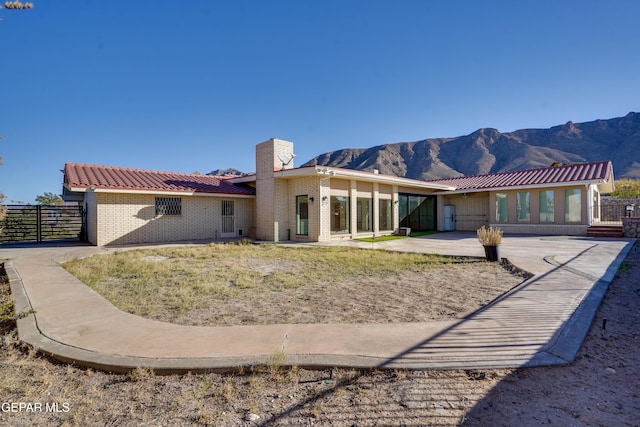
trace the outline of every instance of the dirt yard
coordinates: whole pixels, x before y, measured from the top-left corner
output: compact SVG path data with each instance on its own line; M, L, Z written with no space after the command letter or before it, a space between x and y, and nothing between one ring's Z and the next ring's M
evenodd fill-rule
M258 324L360 323L424 322L464 318L521 283L527 274L509 266L476 258L456 257L350 248L295 248L270 245L231 244L208 246L142 250L97 256L65 263L65 268L122 310L141 316L175 324L201 326L220 326Z
M476 426L548 425L567 426L640 426L640 273L640 247L636 244L611 285L576 361L571 366L506 370L458 371L384 371L279 369L277 357L270 365L263 368L224 374L157 376L146 370L137 370L127 375L116 375L60 364L42 357L17 342L15 331L5 324L4 339L0 353L0 425L22 426L43 425L97 425L120 426L209 425L232 426L272 425L313 426L428 425L447 426L461 425Z

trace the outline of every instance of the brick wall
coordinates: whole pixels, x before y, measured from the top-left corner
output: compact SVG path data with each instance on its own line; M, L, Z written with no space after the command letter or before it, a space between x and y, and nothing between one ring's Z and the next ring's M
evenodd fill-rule
M256 146L256 239L270 241L287 240L290 223L289 218L289 193L288 182L283 179L278 179L277 172L283 169L291 169L295 166L292 159L293 151L293 143L278 139L271 139Z
M90 242L99 245L117 245L211 239L221 238L221 200L233 200L235 204L235 230L241 230L246 236L254 226L254 198L213 197L197 196L171 196L181 198L182 203L181 215L155 216L155 195L111 193L95 193L97 201L95 212L95 220L91 218L93 208L88 209L88 223L96 220L95 238L91 239L91 229L89 229Z
M290 235L293 240L311 241L315 241L319 240L320 232L320 220L322 201L320 186L320 177L314 176L297 178L289 182L288 187L287 205L288 211L288 220L287 228L290 232ZM296 197L305 195L309 197L309 209L308 236L296 235L297 220L296 205Z

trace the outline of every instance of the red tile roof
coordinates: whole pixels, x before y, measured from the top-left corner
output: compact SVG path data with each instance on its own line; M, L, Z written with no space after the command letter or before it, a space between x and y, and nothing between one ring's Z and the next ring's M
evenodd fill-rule
M613 180L613 169L610 161L582 163L561 166L504 172L498 173L445 179L429 181L435 183L455 186L457 190L487 189L526 186L540 186L550 184L581 182L604 182Z
M213 193L243 195L255 195L255 188L233 184L226 179L216 176L155 171L127 168L70 163L66 163L64 171L64 184L72 191L80 189L87 189L94 187L98 189L171 192L182 193Z

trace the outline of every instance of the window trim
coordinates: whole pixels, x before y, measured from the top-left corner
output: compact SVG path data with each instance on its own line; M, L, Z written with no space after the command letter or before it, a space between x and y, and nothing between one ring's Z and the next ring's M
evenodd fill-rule
M330 215L332 216L330 224L330 234L349 234L351 225L350 222L351 221L350 214L350 208L351 198L348 196L332 195L330 198ZM339 202L344 208L344 212L345 218L344 220L346 228L338 230L334 227L335 223L335 219L336 213L334 210L334 202Z
M309 236L309 195L296 195L296 235L303 236ZM301 207L303 204L306 205L306 211L302 211ZM300 216L305 212L306 217Z
M509 199L507 193L495 193L495 217L496 223L508 223L509 219ZM501 207L505 207L504 214L504 218L502 221L500 215Z
M378 198L378 225L379 231L393 231L393 203L391 199L385 198ZM386 216L382 214L386 212ZM383 209L383 205L386 207ZM384 225L386 222L386 228Z
M571 223L573 224L582 223L582 189L578 188L574 188L572 189L565 189L565 195L564 193L565 201L565 223ZM569 211L569 198L572 194L573 196L578 195L576 207L578 210L577 215L578 219L570 219L571 217L575 217L576 213Z
M369 232L373 232L373 199L369 197L357 197L357 211L356 215L357 225L357 232L361 232L364 233Z
M531 195L530 191L517 191L516 194L516 207L517 212L516 217L518 222L531 222Z
M555 190L539 190L539 223L555 223ZM544 196L545 204L549 211L543 211L543 194L550 193L552 197L548 198L546 195ZM550 199L551 204L547 203Z

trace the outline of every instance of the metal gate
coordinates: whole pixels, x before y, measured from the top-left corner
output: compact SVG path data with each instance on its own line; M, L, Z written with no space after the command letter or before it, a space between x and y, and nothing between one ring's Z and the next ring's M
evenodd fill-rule
M632 203L636 201L626 201L628 202L615 203L609 202L603 203L599 206L594 206L594 212L592 217L595 219L594 223L605 224L615 224L622 225L622 218L627 217L637 217L640 213L640 204Z
M5 205L6 215L0 223L0 243L19 242L39 242L57 240L63 240L74 241L85 240L85 212L82 206L31 205Z
M222 223L221 237L231 237L235 236L235 216L234 201L226 200L222 200L222 213L221 217Z

